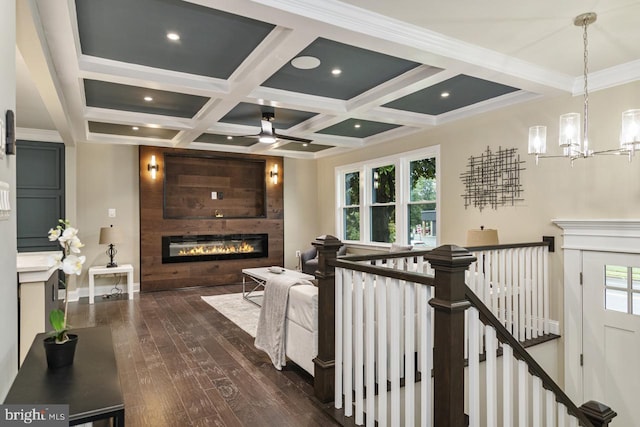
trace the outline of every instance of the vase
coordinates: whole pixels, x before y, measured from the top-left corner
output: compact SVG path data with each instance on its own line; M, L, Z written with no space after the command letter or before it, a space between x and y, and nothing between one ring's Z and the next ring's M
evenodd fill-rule
M74 334L68 334L68 341L61 343L56 343L55 337L49 337L44 339L44 344L48 368L51 369L56 369L73 364L74 357L78 338L78 336Z

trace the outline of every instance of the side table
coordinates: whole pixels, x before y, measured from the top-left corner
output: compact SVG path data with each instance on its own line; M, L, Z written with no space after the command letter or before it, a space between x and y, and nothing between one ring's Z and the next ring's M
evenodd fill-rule
M113 419L113 427L125 427L125 407L114 350L111 329L107 326L95 327L74 329L70 332L78 335L78 342L74 361L72 365L52 370L48 369L42 340L50 334L42 333L37 335L5 399L4 404L69 404L69 425L73 426L101 419Z
M94 305L95 293L95 276L99 275L114 274L126 274L127 278L127 290L129 299L133 299L133 266L130 264L124 264L116 267L96 266L89 268L89 303Z

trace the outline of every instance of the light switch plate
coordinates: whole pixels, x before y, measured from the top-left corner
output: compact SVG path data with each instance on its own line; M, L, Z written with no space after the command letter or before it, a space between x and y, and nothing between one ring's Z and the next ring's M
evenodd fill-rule
M117 217L116 216L116 209L114 208L109 208L108 211L108 217L113 218Z

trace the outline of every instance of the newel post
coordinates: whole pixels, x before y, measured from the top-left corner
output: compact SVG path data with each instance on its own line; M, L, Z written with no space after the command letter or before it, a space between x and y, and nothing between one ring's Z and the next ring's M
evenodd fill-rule
M465 249L454 245L445 245L435 249L425 256L435 271L435 298L428 302L435 309L434 330L434 354L433 365L434 387L434 426L439 427L465 427L464 400L464 312L470 305L465 296L465 273L469 265L477 259Z
M321 402L326 403L334 400L335 369L335 267L327 265L327 261L336 259L338 250L342 246L342 242L334 236L326 235L315 238L317 239L311 244L318 249L318 268L314 275L318 281L318 354L314 361L314 394Z
M583 404L579 408L587 418L592 423L594 427L607 427L615 416L617 416L616 412L606 405L596 401L591 400Z

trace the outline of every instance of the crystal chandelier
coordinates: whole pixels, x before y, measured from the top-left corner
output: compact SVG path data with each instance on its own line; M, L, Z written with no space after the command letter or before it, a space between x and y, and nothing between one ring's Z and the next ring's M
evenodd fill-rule
M600 151L595 151L589 148L588 130L589 118L588 111L589 103L588 80L588 41L587 32L588 26L596 21L597 17L596 13L591 12L579 15L574 20L574 25L583 27L584 61L584 67L583 71L584 85L583 120L580 124L580 113L568 113L560 116L559 129L559 145L564 153L560 155L546 155L546 126L534 126L529 128L528 153L536 155L536 165L539 158L549 158L562 157L569 158L572 164L574 160L602 154L626 154L630 162L636 150L640 150L640 109L627 110L622 113L622 127L620 135L620 144L619 148Z

